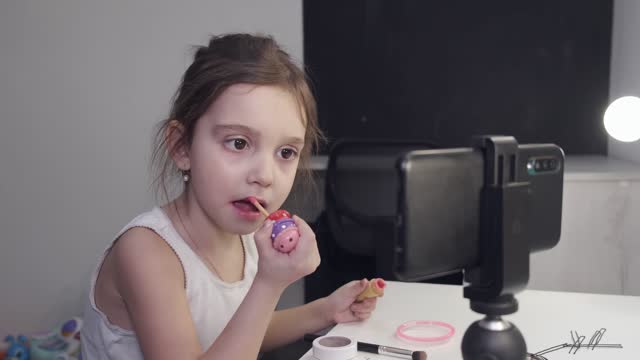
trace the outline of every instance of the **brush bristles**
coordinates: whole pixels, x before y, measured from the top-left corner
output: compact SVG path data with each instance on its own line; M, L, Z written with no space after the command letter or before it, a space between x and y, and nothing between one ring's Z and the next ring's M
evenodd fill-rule
M427 356L426 352L422 351L414 351L412 354L412 360L427 360Z

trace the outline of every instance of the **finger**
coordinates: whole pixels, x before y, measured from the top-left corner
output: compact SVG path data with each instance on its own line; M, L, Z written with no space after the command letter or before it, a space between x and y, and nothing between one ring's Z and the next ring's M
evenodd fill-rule
M366 289L369 284L369 280L366 278L362 278L364 279L354 281L354 285L350 287L351 293L351 295L355 297L355 301L359 303L364 301L367 299L359 300L357 298L362 292L366 290Z
M273 220L267 219L262 225L254 234L254 238L256 241L257 245L267 246L268 245L270 246L272 241L271 238L271 234L274 222Z
M351 304L351 307L355 309L361 310L366 309L375 309L376 307L376 301L373 300L375 299L365 299L367 300L355 302Z
M358 292L358 293L364 290L368 284L368 280L365 278L358 280L353 280L347 283L346 286L349 289L353 292L359 291Z
M270 235L271 231L272 231L273 225L275 222L275 221L270 219L266 219L260 227L256 232L256 234L260 234L260 235L264 234L266 235Z
M364 300L364 301L359 304L363 306L363 307L370 308L375 308L377 303L377 298L375 297L373 298L368 298Z
M356 311L371 311L375 310L377 302L373 299L367 299L361 302L357 302L353 303L350 307L351 310Z
M293 215L292 219L293 219L296 225L301 236L302 237L311 237L315 238L315 234L310 226L303 219L296 215Z
M353 315L358 319L363 320L367 319L371 317L371 312L352 312Z
M367 287L369 285L369 281L367 278L363 278L363 279L356 281L358 282L357 286L358 285L360 291L364 291Z
M298 228L298 231L300 235L298 243L296 250L304 256L310 251L319 254L315 234L308 224L298 216L294 215L293 218L295 223Z

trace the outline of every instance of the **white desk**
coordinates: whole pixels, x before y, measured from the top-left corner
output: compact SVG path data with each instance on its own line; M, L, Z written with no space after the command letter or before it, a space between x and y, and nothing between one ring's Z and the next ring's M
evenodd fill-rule
M528 351L533 353L563 343L572 343L570 331L574 330L587 337L586 344L593 333L601 328L607 329L600 343L623 344L623 349L597 348L593 350L579 349L576 354L568 354L569 348L543 355L550 360L567 359L579 360L604 359L611 360L640 358L640 342L638 338L638 327L640 323L640 297L526 290L515 295L520 304L518 312L504 318L515 324L525 336ZM388 282L384 297L379 299L377 308L367 321L358 323L338 324L328 334L346 336L360 341L409 349L426 351L429 360L452 359L462 359L460 346L465 331L472 322L481 319L482 315L470 310L469 301L462 296L462 287L458 286L394 282ZM456 331L451 340L445 344L429 347L408 344L394 337L397 326L409 320L440 320L453 325ZM395 358L360 352L357 360ZM314 360L310 350L300 360Z

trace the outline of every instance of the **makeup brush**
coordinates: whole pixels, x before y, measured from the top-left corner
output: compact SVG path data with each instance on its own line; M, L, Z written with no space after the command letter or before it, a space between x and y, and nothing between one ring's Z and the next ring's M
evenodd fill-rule
M247 200L253 204L265 217L269 217L270 214L265 210L257 200L255 197L248 197Z
M422 351L415 351L393 347L373 344L361 342L357 342L357 347L358 351L368 352L371 353L390 356L414 360L427 360L427 356L426 352Z
M357 350L359 351L395 357L406 359L417 360L427 360L427 356L426 352L422 351L415 351L393 347L373 344L361 342L357 342ZM304 334L304 340L310 342L311 342L322 335L310 334Z

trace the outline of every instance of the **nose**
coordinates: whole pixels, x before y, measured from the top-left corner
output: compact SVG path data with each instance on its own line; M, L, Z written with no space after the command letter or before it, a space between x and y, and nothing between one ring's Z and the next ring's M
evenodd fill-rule
M261 156L255 156L253 160L252 165L248 174L247 180L249 184L257 184L263 187L268 187L272 185L274 177L275 166L273 157L266 154Z

